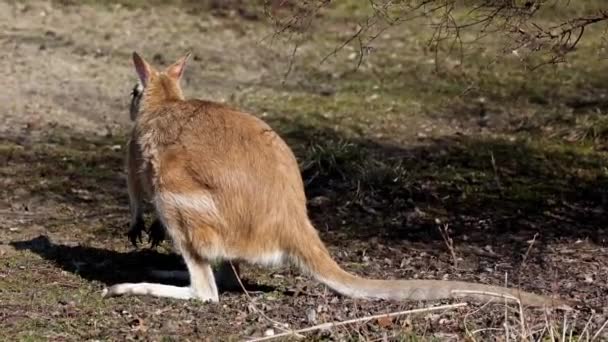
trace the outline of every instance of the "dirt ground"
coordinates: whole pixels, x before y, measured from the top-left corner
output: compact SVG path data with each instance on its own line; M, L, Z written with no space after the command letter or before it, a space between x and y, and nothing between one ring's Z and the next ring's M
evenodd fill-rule
M172 6L130 6L38 1L0 1L0 265L0 340L52 341L135 340L240 340L312 325L459 301L428 303L351 300L334 294L293 268L244 267L244 280L250 293L224 292L218 304L139 297L101 299L101 289L108 284L149 279L148 268L182 268L179 258L171 254L169 242L156 249L131 247L125 235L129 222L123 163L125 136L129 129L128 104L135 79L129 54L136 49L156 65L166 65L187 51L194 52L183 81L186 95L234 104L266 119L292 146L301 161L312 218L335 258L348 270L369 277L463 280L519 287L524 290L578 300L582 305L569 313L526 310L522 318L516 308L494 303L365 322L307 333L307 340L509 340L529 331L528 339L572 337L587 340L597 332L597 340L608 339L608 328L601 330L608 317L608 223L605 210L608 197L608 178L604 123L608 92L605 66L581 62L541 74L535 81L521 81L520 72L504 69L487 76L475 61L467 70L454 68L433 76L423 44L411 37L405 43L387 35L378 45L408 49L410 55L382 53L365 63L357 75L340 71L350 51L334 61L319 66L318 57L337 41L314 40L301 48L302 57L283 84L291 49L281 41L266 40L273 31L259 19L230 12L220 15L204 8ZM334 21L326 30L339 37L344 28ZM505 88L506 79L521 86ZM439 232L447 227L448 241Z

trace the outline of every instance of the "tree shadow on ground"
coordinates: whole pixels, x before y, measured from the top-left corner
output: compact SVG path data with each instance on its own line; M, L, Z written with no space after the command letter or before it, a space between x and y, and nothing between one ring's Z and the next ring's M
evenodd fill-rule
M605 155L574 146L529 140L510 140L498 138L457 136L428 140L416 147L404 148L363 139L349 140L330 130L313 129L303 126L287 136L296 146L309 145L297 152L303 162L303 175L307 182L307 194L311 202L311 214L316 222L346 229L353 238L364 239L372 237L425 241L442 239L437 226L449 225L452 236L483 246L498 243L506 235L521 235L526 241L538 233L540 240L568 238L575 239L590 239L596 243L607 244L605 209L608 198L608 175L605 170L607 160ZM315 197L324 200L325 205L315 206Z
M589 239L602 245L607 242L604 208L608 198L608 179L605 167L607 160L603 154L570 146L516 140L512 141L494 138L452 137L427 141L415 147L406 148L364 139L347 138L330 129L310 126L296 122L275 120L271 122L293 148L300 161L312 218L322 232L342 231L354 240L375 237L391 240L431 241L441 239L437 226L447 224L454 238L483 246L498 243L506 235L520 234L525 241L538 232L540 239ZM77 209L81 215L121 211L124 215L117 230L107 229L112 234L124 234L123 226L128 224L128 202L124 177L124 138L87 137L69 132L56 132L39 142L30 144L6 139L1 140L2 176L12 189L30 196L49 198ZM11 200L15 195L6 188L2 192L4 199Z
M129 201L125 191L126 179L124 174L125 156L123 150L124 138L112 136L104 137L78 134L66 129L56 129L35 140L30 140L26 137L8 137L0 139L0 161L3 166L1 173L13 188L11 193L6 189L4 195L23 199L43 197L47 200L67 204L90 211L94 211L106 206L122 206Z
M445 243L438 228L447 226L456 246L479 250L490 246L500 258L515 265L522 264L522 252L530 248L528 241L535 238L534 267L549 268L545 258L554 242L586 240L605 246L608 242L604 207L608 198L608 178L604 169L607 161L603 154L570 146L519 140L513 141L488 137L478 138L461 136L425 141L421 144L407 148L365 139L349 138L326 127L311 127L296 121L270 121L292 147L299 159L309 201L309 213L325 242L339 250L375 247L374 239L383 245L399 248L417 247L419 251L435 251ZM0 190L4 203L11 203L8 210L36 212L37 208L24 208L12 202L28 203L27 198L34 196L50 199L62 210L62 222L46 216L37 217L33 222L46 227L53 238L59 241L80 241L81 246L54 244L45 237L12 239L14 248L30 250L64 270L108 285L123 282L152 281L146 268L150 266L171 269L182 267L177 256L146 250L123 253L115 251L116 244L122 241L127 245L128 205L123 170L124 150L117 148L125 142L120 138L83 136L68 131L55 133L36 142L0 139L0 175L8 185ZM91 248L83 236L107 243L107 248ZM253 290L268 290L249 283L246 287ZM393 258L386 248L379 258ZM89 217L103 216L97 223ZM448 265L441 263L432 267L439 268Z

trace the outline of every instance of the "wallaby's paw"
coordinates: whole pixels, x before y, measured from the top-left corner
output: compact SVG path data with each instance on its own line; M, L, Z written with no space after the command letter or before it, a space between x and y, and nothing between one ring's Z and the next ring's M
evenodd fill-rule
M160 220L156 219L155 219L151 225L149 229L149 243L151 243L152 248L159 246L165 239L166 238L165 233L165 228Z
M137 222L132 223L128 232L127 235L130 241L134 247L137 247L138 239L141 244L142 240L142 236L145 229L145 223L142 218L135 221Z

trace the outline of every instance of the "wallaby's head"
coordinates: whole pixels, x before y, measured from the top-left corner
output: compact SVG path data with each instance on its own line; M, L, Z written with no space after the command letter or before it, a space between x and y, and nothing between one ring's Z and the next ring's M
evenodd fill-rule
M180 84L180 80L183 74L186 63L190 56L190 52L162 71L158 71L148 63L138 54L134 51L133 56L133 61L136 72L139 78L139 82L134 87L131 94L132 96L130 110L130 115L131 121L135 119L142 108L157 105L164 101L179 100L184 100Z

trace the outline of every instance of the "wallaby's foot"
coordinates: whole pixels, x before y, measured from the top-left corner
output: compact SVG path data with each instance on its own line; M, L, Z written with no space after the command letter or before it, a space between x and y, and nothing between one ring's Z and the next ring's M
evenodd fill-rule
M102 298L112 297L126 295L142 295L149 296L170 298L186 300L191 299L199 299L203 301L216 302L218 301L217 296L213 296L212 294L202 295L196 293L190 286L182 287L153 283L124 283L114 285L108 288L104 288L102 292Z
M165 228L162 223L159 219L155 219L151 225L149 229L149 235L148 242L151 243L152 248L156 247L160 245L160 243L164 241L166 237L165 234Z
M142 217L135 219L135 222L132 222L129 230L127 234L128 237L130 241L134 247L137 247L138 239L141 244L142 240L142 236L145 229L145 223Z

